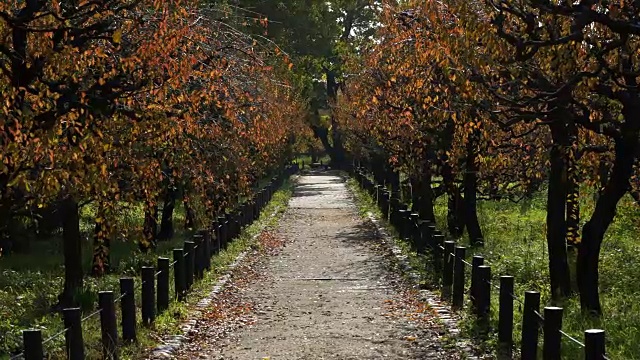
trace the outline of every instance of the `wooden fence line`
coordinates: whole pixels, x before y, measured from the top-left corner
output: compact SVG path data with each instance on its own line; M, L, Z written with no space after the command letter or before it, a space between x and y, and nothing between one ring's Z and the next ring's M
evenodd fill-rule
M511 358L514 345L513 339L514 317L514 301L523 306L520 354L522 360L535 360L538 355L540 329L543 333L542 355L545 360L556 360L561 358L561 347L563 338L575 343L584 349L584 359L589 360L607 360L605 353L605 332L601 329L589 329L584 332L584 343L565 333L562 329L563 308L546 306L540 314L540 293L533 291L525 291L524 302L514 295L514 277L506 275L500 277L499 286L491 282L491 268L482 256L473 256L472 263L466 262L466 246L456 246L455 241L445 241L443 233L436 228L435 223L428 220L420 219L418 214L413 213L401 202L397 193L390 193L384 185L376 184L362 167L354 166L348 170L360 187L372 197L384 217L396 230L400 238L406 241L420 254L429 255L436 282L440 284L442 299L452 302L452 308L458 310L464 308L465 280L467 270L471 271L469 294L470 306L481 328L488 329L491 307L491 291L492 287L499 291L498 326L498 350L501 357Z
M102 346L104 359L117 360L119 345L137 341L135 291L141 288L141 313L143 326L150 326L155 320L156 316L167 310L171 300L184 301L188 292L196 281L203 278L205 271L210 270L211 264L211 257L226 249L230 243L240 235L243 228L258 219L261 212L270 201L276 190L281 187L285 179L300 169L296 163L287 166L269 181L266 186L255 193L251 199L239 205L224 216L218 216L209 229L197 231L192 240L185 241L183 248L173 249L173 263L164 257L158 257L157 267L145 266L141 268L141 282L136 285L133 278L120 278L120 296L116 299L113 291L99 291L98 309L82 319L80 307L63 309L64 329L43 341L41 329L29 329L23 331L23 352L10 359L41 360L45 357L44 347L47 343L64 335L67 359L80 360L86 358L82 330L82 323L93 316L100 316ZM172 266L174 270L174 297L170 298L170 270ZM121 309L120 330L120 338L118 332L116 309L118 303Z

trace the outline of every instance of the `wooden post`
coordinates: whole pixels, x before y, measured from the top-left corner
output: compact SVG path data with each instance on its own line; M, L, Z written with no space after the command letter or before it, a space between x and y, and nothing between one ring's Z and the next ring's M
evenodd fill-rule
M178 301L183 301L185 297L186 290L185 258L183 249L173 249L174 269L174 285L175 295Z
M512 352L513 334L513 319L514 317L513 312L514 308L513 305L514 277L512 276L500 276L500 283L499 306L498 334L498 338L500 350L506 358L511 358Z
M227 244L232 242L235 236L235 224L232 213L228 213L225 215L226 235L226 240Z
M212 223L212 242L211 246L212 250L212 256L217 255L220 251L221 248L220 243L220 226L217 220Z
M218 218L218 222L219 226L220 226L219 231L220 241L219 239L221 249L226 249L227 245L227 235L226 218L222 216L221 216L219 217Z
M478 267L478 303L477 308L478 310L477 314L479 319L485 322L489 320L490 310L491 288L491 270L490 266L482 265Z
M544 339L543 348L543 359L548 360L561 360L561 335L563 308L557 307L545 307L544 310L543 335Z
M141 307L142 321L144 325L149 326L154 322L155 318L155 268L153 267L144 266L142 269L141 278L142 282L141 301Z
M81 319L81 308L65 308L63 311L63 324L66 329L68 329L65 333L65 338L67 357L68 360L83 360L85 359Z
M427 250L431 251L432 252L432 254L435 249L435 240L434 236L436 233L436 225L431 222L429 222L427 226L427 236L425 240L425 243L427 247Z
M23 352L25 360L41 360L44 358L44 354L42 340L43 342L41 330L33 329L23 330Z
M211 269L211 258L212 254L211 233L209 230L202 230L201 234L203 237L203 247L204 245L203 254L203 270L207 270L207 271Z
M434 269L436 274L436 283L439 281L442 275L443 267L443 252L444 242L444 235L437 233L434 236L434 241L435 245L434 250L434 257L433 261L434 265Z
M418 254L426 254L427 252L428 237L429 227L428 229L429 224L428 221L418 219L417 231L416 238L416 248Z
M472 259L472 270L471 274L470 295L471 301L472 311L477 314L478 296L479 276L478 267L484 265L484 257L476 255Z
M419 213L409 213L409 233L410 243L412 244L412 248L416 249L416 251L421 252L419 251L421 240L419 222Z
M540 303L540 293L533 291L525 291L522 325L521 356L521 360L536 360L537 358L539 327L538 317L536 313L539 309Z
M131 278L120 278L120 294L122 297L120 302L121 306L121 315L122 337L124 342L136 342L136 312L135 295L134 280Z
M445 241L444 246L443 259L444 267L442 277L442 281L441 294L443 300L451 300L452 288L453 280L454 260L454 256L452 255L454 251L455 243L454 241Z
M390 213L390 195L387 189L383 189L383 204L381 209L383 216L383 217L386 221L390 221L389 215Z
M407 219L408 215L408 213L406 209L404 209L404 205L400 205L400 207L398 210L398 223L397 227L399 236L400 235L400 240L406 240L409 228Z
M118 351L117 346L118 342L117 325L114 301L114 293L111 291L101 291L99 294L99 303L101 328L101 332L103 352L103 359L118 360Z
M255 194L253 197L253 212L252 210L253 216L253 220L256 221L259 217L260 213L259 198L258 194Z
M590 329L585 331L585 360L605 360L605 331L600 329Z
M194 270L195 279L202 279L204 272L204 239L203 235L199 234L193 234L193 241L195 245L194 250L195 248L195 255L194 259L195 263Z
M186 291L190 290L191 286L192 286L194 281L195 259L195 246L194 242L190 241L185 241L184 245L185 259L185 277Z
M454 308L459 309L463 308L464 302L464 295L465 275L465 271L466 271L464 262L466 254L466 248L462 246L457 246L455 249L454 269L453 288L453 299L452 304Z
M158 315L168 309L169 305L169 287L170 263L168 258L159 257L157 263L158 271L159 273L157 279L157 307Z

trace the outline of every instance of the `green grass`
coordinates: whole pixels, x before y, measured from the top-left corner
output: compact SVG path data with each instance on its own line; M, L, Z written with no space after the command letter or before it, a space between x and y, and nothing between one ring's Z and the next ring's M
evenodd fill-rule
M61 239L32 242L30 252L0 258L0 359L8 359L10 353L22 347L22 330L28 328L40 328L45 339L63 329L62 321L59 314L51 312L51 308L57 301L57 296L62 290L64 269L61 251ZM174 333L179 330L178 325L186 316L189 303L206 292L207 288L244 248L248 246L251 238L262 225L272 225L277 218L265 217L278 207L283 208L291 192L287 181L282 189L277 192L259 220L245 229L239 239L230 244L227 250L212 259L212 269L201 282L195 285L187 303L172 302L169 310L158 317L153 329L146 329L139 325L138 344L122 348L122 359L132 358L143 349L150 346L156 335ZM184 241L191 238L193 232L181 229L184 222L184 209L180 206L174 211L174 224L176 232L172 240L160 242L154 253L144 254L139 252L136 241L121 239L112 243L111 251L112 273L101 278L85 277L84 286L78 297L85 317L96 309L98 291L111 290L119 294L119 277L132 275L139 284L139 268L144 265L154 265L158 256L171 257L171 249L182 246ZM87 358L101 358L99 316L95 316L82 323ZM132 206L122 214L119 220L121 228L130 230L125 233L131 235L142 226L143 214L141 207ZM64 358L64 337L60 336L44 345L48 356L53 359ZM91 232L92 208L83 208L81 229L84 237L88 239ZM86 240L83 246L83 264L85 269L90 269L91 259L91 242ZM135 297L140 307L140 292ZM174 293L172 280L170 294Z
M584 330L591 328L601 328L606 330L607 354L610 359L640 359L640 302L640 284L637 280L640 276L640 244L636 240L640 226L638 205L629 197L624 198L618 209L615 221L607 232L603 245L600 263L600 290L604 313L603 319L595 319L581 315L578 294L558 304L551 304L549 285L548 257L545 234L546 198L544 193L540 193L531 200L517 204L509 201L480 201L478 212L485 239L485 246L481 248L471 248L466 251L468 260L474 255L483 255L491 267L493 282L497 287L500 275L511 275L515 277L515 294L522 302L525 290L533 290L541 292L542 306L554 305L564 307L563 330L582 342ZM461 325L465 336L475 338L480 348L495 355L497 335L493 332L483 337L466 305L460 313L463 319ZM413 267L421 272L425 286L437 292L437 288L432 282L432 275L428 259L415 253L409 245L396 239L397 242L409 257ZM370 196L357 187L356 181L350 180L350 185L356 195L362 214L369 212L380 214ZM583 349L568 339L563 338L563 359L583 359ZM435 209L438 228L446 232L446 196L436 200ZM583 225L593 211L594 204L592 195L581 196L581 214ZM515 301L515 312L514 335L516 355L521 335L521 304ZM492 287L492 310L490 327L497 330L498 306L498 291ZM464 245L468 243L465 233L461 239L454 239ZM575 283L575 272L571 278ZM583 194L590 193L586 189Z
M532 290L541 292L542 306L555 305L564 307L563 328L565 332L582 341L584 330L591 328L603 328L606 332L608 356L613 359L640 359L640 304L636 301L640 295L640 285L636 280L640 275L640 269L636 266L640 261L640 246L634 237L638 232L638 208L629 196L622 201L614 222L605 236L600 262L600 290L605 316L600 320L581 315L577 294L559 304L552 304L550 298L548 260L545 235L546 199L544 193L539 193L530 203L518 204L507 201L484 201L479 203L479 216L485 239L485 247L473 249L469 257L474 254L483 255L492 267L493 280L496 285L500 275L511 275L515 277L515 293L522 301L525 291ZM562 343L564 358L581 359L583 351L580 346L565 338ZM593 197L588 195L581 198L582 223L587 220L594 208ZM444 224L446 219L446 200L443 196L436 203L436 217L438 224ZM521 306L516 302L514 339L519 342L520 336ZM497 291L492 292L492 326L497 327ZM489 338L486 344L490 350L494 348L495 338ZM471 321L466 321L467 329L472 330ZM468 240L464 237L458 241L464 243ZM572 277L575 283L575 272Z

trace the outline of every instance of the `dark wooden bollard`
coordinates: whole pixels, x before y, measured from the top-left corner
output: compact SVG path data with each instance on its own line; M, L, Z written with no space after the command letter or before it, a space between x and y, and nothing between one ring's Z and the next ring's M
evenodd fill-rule
M432 252L434 251L435 245L435 239L434 237L436 233L436 227L434 223L430 221L427 225L427 236L425 240L426 245L428 250Z
M157 307L158 315L168 309L169 305L169 285L170 263L168 258L160 257L159 256L157 264L158 269L157 286Z
M484 258L481 256L475 255L477 256L473 256L472 261L471 281L470 286L470 295L472 310L475 313L477 313L478 293L479 280L478 271L478 267L484 264Z
M155 267L142 267L141 279L142 281L141 302L141 307L142 321L145 326L151 325L155 319Z
M65 338L67 358L69 360L83 360L85 359L83 338L81 320L81 312L80 308L67 308L63 310L63 319L64 327L68 329L65 333Z
M443 267L443 259L444 235L437 232L434 235L434 243L435 245L433 255L433 260L434 268L436 276L436 281L439 281L442 275Z
M42 342L43 342L41 330L33 329L23 330L23 352L25 360L42 360L44 357L43 345Z
M114 300L114 293L111 291L100 291L98 300L100 312L101 332L103 355L103 359L118 360L118 347L117 349L118 340L116 314Z
M585 360L605 360L605 331L600 329L590 329L585 331Z
M383 192L383 202L381 210L383 215L384 220L390 221L390 216L389 218L390 212L390 202L391 204L390 198L390 194L386 188Z
M482 265L478 267L478 293L477 314L478 318L482 321L488 321L490 312L491 286L491 270L490 266Z
M538 317L536 313L539 309L540 305L540 292L528 291L525 293L522 323L521 355L521 360L533 360L537 359L538 338L539 332L539 324Z
M403 204L400 211L401 211L400 216L400 224L402 235L402 240L407 241L410 243L411 231L410 217L411 213L407 208L407 206Z
M442 281L441 294L443 300L450 300L451 298L453 280L454 260L454 256L453 254L455 246L455 242L451 241L445 241L444 246L443 259L444 267L442 277Z
M417 253L420 254L426 254L427 252L429 227L429 222L425 220L418 220L417 228L416 241L417 241L416 245Z
M543 335L543 359L548 360L561 360L561 335L563 308L557 307L545 307L544 310Z
M255 221L259 218L260 214L260 208L261 210L259 203L259 197L258 195L254 195L253 206L253 220Z
M221 246L220 245L219 223L215 220L212 224L211 239L211 254L212 256L218 254L220 251Z
M201 233L203 237L203 243L204 247L203 254L203 269L207 271L211 269L212 244L211 235L211 231L207 230L203 230Z
M453 287L453 295L452 304L454 308L459 309L463 308L464 300L465 271L466 271L464 262L466 254L466 248L461 246L455 248L454 270Z
M500 276L500 283L499 306L498 335L498 339L501 353L507 358L511 358L513 338L513 312L514 308L513 305L514 277L512 276Z
M195 243L191 241L185 241L184 245L185 259L185 277L186 291L190 290L194 282L195 260Z
M195 255L194 262L195 260L194 271L194 275L195 279L202 279L204 274L204 237L200 234L194 234L193 237L193 241L195 245L194 250L195 248Z
M235 237L235 222L232 213L227 213L225 216L225 222L227 234L226 235L226 241L227 243L231 243Z
M125 342L136 342L136 313L135 294L134 279L130 278L120 278L120 296L122 297L120 302L121 306L121 316L122 338Z
M183 301L185 298L187 288L186 287L185 261L184 251L183 249L173 249L174 269L174 285L175 295L178 301Z
M227 245L227 233L226 222L226 218L222 216L220 216L219 218L218 216L219 232L220 239L219 241L221 250L226 249Z
M417 250L420 246L420 240L421 238L419 228L419 213L409 213L409 238L413 248Z

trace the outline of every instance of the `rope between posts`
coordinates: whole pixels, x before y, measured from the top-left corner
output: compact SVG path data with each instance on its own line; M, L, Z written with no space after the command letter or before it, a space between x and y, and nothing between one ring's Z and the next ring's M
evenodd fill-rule
M584 344L575 338L564 332L565 331L559 330L560 334L561 334L569 339L580 346L584 348L585 346L585 344Z
M101 313L102 309L99 309L81 319L81 322L83 322L96 315L100 313Z
M544 322L545 321L544 316L537 311L538 310L533 310L534 314L537 315L537 316L540 320Z
M114 304L116 304L123 298L127 295L129 295L129 293L127 292L125 292L115 299L114 300Z
M168 265L170 266L170 267L174 265L179 261L176 260L174 261Z
M63 334L71 328L66 328L62 330L49 337L43 341L43 345L46 344L51 341Z
M515 301L521 305L524 306L524 302L511 292L508 292L509 296ZM501 290L500 286L492 283L492 282L485 279L484 281L495 289L500 290ZM538 316L540 316L542 320L544 320L539 313Z

